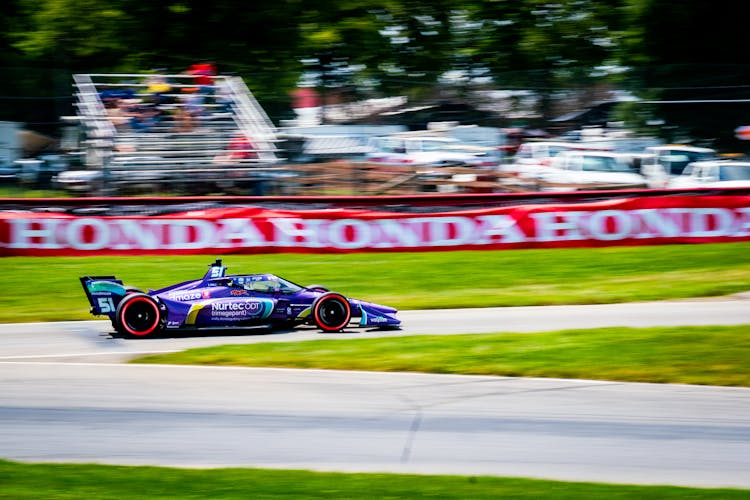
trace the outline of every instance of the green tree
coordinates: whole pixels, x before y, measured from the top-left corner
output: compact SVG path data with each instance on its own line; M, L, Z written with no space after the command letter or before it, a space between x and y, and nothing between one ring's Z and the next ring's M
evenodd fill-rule
M747 149L747 144L734 140L733 131L736 126L750 124L750 104L741 101L750 99L750 55L742 43L746 30L746 22L737 10L737 3L731 0L718 0L710 3L699 0L629 0L628 29L625 33L622 57L623 63L632 68L626 83L637 93L644 94L661 103L654 108L654 114L666 121L665 134L669 139L691 140L706 139L714 140L717 147L729 149Z
M259 0L250 5L238 0L151 2L128 0L47 0L37 1L19 0L21 11L27 22L13 33L14 46L23 53L30 64L63 65L75 72L140 72L154 68L161 68L178 73L197 60L210 59L218 63L220 71L240 73L259 96L270 102L271 107L288 101L287 90L294 84L301 70L296 51L299 44L298 25L299 3L294 0L271 1Z
M393 1L383 2L362 0L355 2L314 2L305 10L302 25L303 43L300 49L301 55L310 61L310 73L322 77L319 84L330 92L334 89L356 89L380 93L381 95L406 94L420 95L433 86L443 72L450 67L450 18L452 3L448 0L442 0L426 4Z
M541 97L541 113L546 119L550 117L549 101L556 94L592 86L603 78L602 73L593 71L596 67L614 64L619 42L618 35L622 22L623 0L564 0L553 2L546 0L503 0L488 2L480 0L471 5L471 16L480 26L474 30L475 64L483 65L490 69L496 84L506 88L535 89Z

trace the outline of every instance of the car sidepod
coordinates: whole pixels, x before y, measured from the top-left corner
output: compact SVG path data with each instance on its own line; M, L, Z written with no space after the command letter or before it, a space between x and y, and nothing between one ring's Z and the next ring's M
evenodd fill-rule
M189 327L198 328L205 327L238 326L262 324L268 321L274 309L276 302L270 298L250 297L235 298L231 297L218 297L184 302L162 298L170 311L167 323L167 328L182 327Z

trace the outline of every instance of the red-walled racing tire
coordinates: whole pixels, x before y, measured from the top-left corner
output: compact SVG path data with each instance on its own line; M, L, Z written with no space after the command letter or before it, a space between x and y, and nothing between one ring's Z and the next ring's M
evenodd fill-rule
M162 312L159 305L153 297L142 293L128 293L121 301L118 305L114 321L116 330L124 335L141 337L149 335L159 331L163 328L163 323Z
M340 294L333 292L328 292L317 298L313 304L312 309L312 315L316 326L325 332L336 332L341 330L346 327L351 319L351 307L348 300Z

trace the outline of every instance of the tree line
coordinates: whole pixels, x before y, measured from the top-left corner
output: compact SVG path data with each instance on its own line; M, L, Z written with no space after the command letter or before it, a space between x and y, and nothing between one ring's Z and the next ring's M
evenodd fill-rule
M30 91L55 99L67 83L43 81L40 71L53 68L66 72L139 72L155 69L179 72L198 60L213 60L221 72L241 75L272 116L280 119L289 109L289 92L301 83L336 92L350 100L371 96L405 95L419 99L431 95L436 87L447 85L459 90L479 87L530 90L540 94L540 114L545 117L550 100L606 82L631 91L641 99L658 104L624 105L620 115L636 123L662 117L689 131L698 131L704 122L692 118L712 108L726 121L748 106L740 101L750 95L748 54L742 43L745 22L733 0L435 0L427 3L398 0L212 0L168 0L156 2L125 0L5 0L0 8L0 69L5 75L0 84L1 97ZM704 107L682 104L678 101L704 101ZM717 100L734 101L737 106L718 106Z

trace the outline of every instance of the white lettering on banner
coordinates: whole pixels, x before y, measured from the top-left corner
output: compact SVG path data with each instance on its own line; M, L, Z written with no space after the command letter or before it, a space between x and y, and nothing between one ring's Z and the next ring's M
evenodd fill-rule
M70 242L70 246L75 249L88 251L106 249L110 244L111 239L109 226L102 219L92 218L82 218L73 220L67 226L65 232L66 239ZM84 241L84 232L89 232L92 236L91 241L87 242Z
M734 219L733 214L724 209L718 208L699 208L691 211L691 236L698 237L708 237L727 236L731 234ZM713 225L714 229L708 229Z
M153 223L162 221L145 221L149 224L141 224L136 220L121 219L116 222L120 232L120 239L111 247L114 249L122 249L139 248L148 250L158 248L161 235L156 233L156 229L162 228Z
M419 247L424 239L421 235L421 228L418 224L406 223L401 219L384 219L376 221L381 233L381 239L373 244L375 248L382 248L405 247L410 248Z
M273 219L269 219L274 229L273 240L268 243L281 247L298 247L317 248L325 246L319 240L319 226L327 221L322 220L291 218L285 218ZM297 241L297 239L302 239L302 241Z
M390 219L349 218L335 219L271 218L255 220L251 218L203 219L129 219L85 217L81 218L13 218L3 220L9 240L3 246L15 249L70 249L84 252L110 250L183 250L188 249L277 247L286 248L329 248L342 250L473 246L574 241L619 241L628 239L645 240L653 239L750 237L750 207L734 209L711 207L620 210L540 212L528 214L518 210L516 218L507 214L471 216L451 215L424 216ZM257 224L267 224L270 233L262 232Z
M328 228L328 239L335 248L346 249L366 248L373 245L373 232L371 227L367 221L355 219L339 219L332 222ZM351 238L347 238L347 233L351 233Z
M10 226L8 247L23 249L27 248L50 249L61 249L65 246L56 239L56 227L66 221L62 219L29 219L13 218L7 220ZM37 243L32 242L36 239L42 240Z
M662 210L652 209L633 210L632 213L640 223L638 227L638 232L634 234L634 238L642 239L660 237L673 238L679 236L681 231L680 226L685 213L685 209L666 209Z
M583 228L581 222L581 218L588 212L576 211L568 212L546 212L530 214L530 217L535 220L536 234L536 241L544 242L559 241L582 240L586 239L581 231Z
M262 234L255 226L250 219L235 218L231 219L222 219L223 226L221 227L220 234L217 238L218 242L216 246L221 248L244 247L256 247L266 245L265 237Z
M169 241L167 248L184 250L190 249L212 248L215 243L215 224L208 220L192 219L178 220L171 221L168 227Z
M430 246L456 246L468 244L472 244L476 238L475 232L476 222L473 218L453 216L451 217L443 217L429 221L430 232L429 236ZM454 235L450 236L452 228Z
M477 244L502 243L514 243L523 242L527 240L526 236L518 225L516 220L507 215L489 215L485 216L481 216L477 218L481 223L478 230L479 236L476 241ZM499 240L493 238L498 238Z
M591 213L588 222L588 228L591 235L594 239L602 241L613 241L625 239L632 231L634 218L629 217L628 212L620 210L605 210ZM613 229L608 232L608 222L612 221Z
M744 236L750 236L750 208L742 208L738 210L741 214L738 220L738 227L733 236L741 237Z

